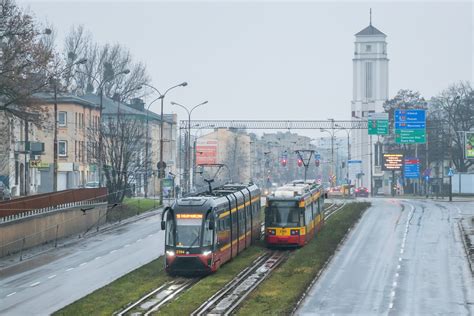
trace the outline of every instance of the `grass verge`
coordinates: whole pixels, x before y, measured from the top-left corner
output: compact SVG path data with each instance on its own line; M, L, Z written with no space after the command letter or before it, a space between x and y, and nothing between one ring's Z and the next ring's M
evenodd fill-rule
M248 298L237 312L238 315L262 315L266 314L281 315L289 315L299 299L326 262L335 251L338 245L348 231L360 217L364 211L370 206L370 203L363 202L361 203L351 203L345 206L342 210L335 214L325 223L325 227L321 232L316 239L312 240L308 245L295 251L288 260L275 270L270 277L259 286Z
M160 285L170 280L170 278L163 270L163 256L133 271L71 304L56 312L52 315L110 315L121 307L126 305L131 302L136 300Z
M222 266L216 273L204 278L176 299L159 310L155 315L189 315L205 301L226 284L260 255L263 253L264 249L260 246L255 245L245 250L230 262Z
M159 201L153 199L133 198L125 198L122 204L113 208L108 211L107 216L107 222L113 222L120 221L129 217L131 217L159 207Z

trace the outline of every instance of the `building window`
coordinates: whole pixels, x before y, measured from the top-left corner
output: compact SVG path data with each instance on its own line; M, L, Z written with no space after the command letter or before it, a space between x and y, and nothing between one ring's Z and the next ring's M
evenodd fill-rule
M372 49L371 45L366 45L366 52L371 52L371 47Z
M371 99L373 96L373 66L372 62L369 62L365 63L365 95L366 99Z
M58 144L58 156L62 157L66 157L67 155L67 141L59 141Z
M58 114L58 122L59 126L67 126L67 112L60 111Z

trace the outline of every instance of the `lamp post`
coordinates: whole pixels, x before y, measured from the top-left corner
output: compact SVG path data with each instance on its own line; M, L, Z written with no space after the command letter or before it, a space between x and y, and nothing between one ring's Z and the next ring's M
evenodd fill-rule
M204 101L204 102L198 104L192 107L187 107L181 104L175 102L171 102L172 105L174 105L178 106L182 108L187 112L188 116L188 132L186 144L186 157L185 170L186 178L185 176L186 182L187 192L190 192L191 188L191 155L190 151L191 135L191 115L194 110L200 106L204 105L208 103L208 101Z
M335 127L334 119L329 119L331 122L331 130L324 129L320 129L321 132L326 132L330 134L331 138L331 173L333 177L335 172L334 159L334 143L335 131L334 127ZM331 178L331 188L333 185L333 181Z
M53 191L55 192L57 191L58 159L58 115L57 92L57 80L52 78L54 93L54 120L53 153ZM55 75L59 75L71 69L73 66L86 63L87 59L84 58L68 66Z
M164 103L164 99L167 93L173 89L179 87L184 87L188 85L187 82L183 82L180 84L176 85L169 88L163 93L162 93L155 87L151 85L147 84L142 84L152 89L159 94L159 98L157 99L161 99L161 108L160 117L161 121L160 128L160 151L159 160L158 165L159 163L160 168L158 168L158 175L160 179L159 184L160 182L160 205L163 205L163 184L164 172L163 149L163 128L164 122L163 113ZM148 162L148 157L146 157L146 158Z
M347 136L347 154L346 171L346 179L348 185L349 183L349 172L348 163L350 159L351 161L350 148L350 130L348 129L342 128L342 126L335 124L336 127L340 128L346 132Z
M98 84L99 95L100 99L99 112L99 133L98 156L98 177L99 187L102 187L102 169L103 165L102 150L103 137L102 132L102 123L103 101L103 87L105 83L109 82L119 75L131 73L130 72L129 68L114 74L106 76L105 70L104 73L104 78L100 82L96 77L86 73L79 72L86 75L93 80ZM104 67L110 69L111 65L107 63L104 63Z

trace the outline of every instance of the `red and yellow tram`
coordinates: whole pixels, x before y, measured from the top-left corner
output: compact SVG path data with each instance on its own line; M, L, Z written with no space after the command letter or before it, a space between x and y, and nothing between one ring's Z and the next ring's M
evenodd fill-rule
M260 189L255 185L228 184L214 189L211 191L179 199L172 206L165 209L162 215L162 228L165 232L165 268L168 273L175 274L189 274L214 272L223 264L236 256L254 241L260 238L260 232L261 222L259 214L261 206L260 202L261 196Z
M273 195L267 197L267 201L265 211L265 241L268 246L302 246L309 242L322 227L324 223L324 194L321 186L310 182L298 181L294 181L293 183L277 188Z

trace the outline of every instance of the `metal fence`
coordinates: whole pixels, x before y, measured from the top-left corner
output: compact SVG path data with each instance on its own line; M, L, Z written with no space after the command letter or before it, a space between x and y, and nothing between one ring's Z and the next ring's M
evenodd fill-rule
M23 216L30 216L63 208L67 208L94 203L104 202L107 198L107 188L85 188L83 189L74 189L36 195L15 199L8 201L0 202L0 222L14 220L20 218Z

